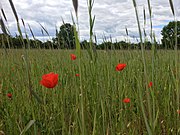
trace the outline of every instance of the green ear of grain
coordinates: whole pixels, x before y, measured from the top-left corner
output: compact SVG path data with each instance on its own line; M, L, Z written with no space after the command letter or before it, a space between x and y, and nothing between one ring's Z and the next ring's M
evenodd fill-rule
M39 24L41 27L50 38L50 36L48 32L43 25L39 23Z
M137 1L133 0L133 4L136 9L136 2Z
M40 25L42 29L41 30L44 37L43 29L48 36L50 40L51 39L49 33L48 32L43 25L39 23L39 25ZM53 49L53 45L51 44L50 48L51 46L51 49Z
M146 0L148 1L148 6L150 17L152 16L151 5L150 0Z
M5 35L8 35L6 29L5 25L1 17L0 20L0 24L2 31Z
M73 2L73 4L76 15L77 17L78 11L78 0L72 0Z
M36 39L32 30L29 24L28 25L29 29L31 34L32 35L34 40L36 40Z
M25 134L28 129L35 123L35 120L30 120L29 122L21 132L20 135L21 135Z
M125 27L126 33L127 37L128 36L128 32L127 27Z
M12 0L9 0L10 5L12 9L17 22L18 22L19 18L18 20L18 16L14 5Z
M3 33L8 37L8 33L7 33L5 25L0 15L0 25ZM3 45L4 47L5 52L7 55L7 50L5 44ZM0 40L1 40L1 39L0 38Z
M22 31L21 31L18 17L15 7L12 0L9 0L10 5L16 20L17 24L18 31L19 33L24 46L25 46L25 44L23 38Z
M145 7L143 7L144 20L144 27L146 24L146 14Z
M169 0L170 5L173 15L174 17L175 15L174 8L172 0Z
M21 19L22 23L25 29L25 23L23 19Z
M6 35L8 35L6 29L4 22L2 18L1 13L0 14L0 24L2 32ZM3 9L1 9L3 16L5 19L6 20L7 20L5 15Z
M7 23L7 19L4 11L1 7L1 11L4 18Z

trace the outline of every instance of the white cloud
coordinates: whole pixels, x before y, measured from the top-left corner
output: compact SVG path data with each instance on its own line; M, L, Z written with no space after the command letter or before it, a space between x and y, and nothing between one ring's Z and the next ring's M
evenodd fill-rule
M96 18L95 22L94 31L99 41L102 41L104 35L108 37L112 37L113 40L122 40L126 39L125 27L127 27L129 35L131 40L134 37L138 38L139 34L138 35L138 30L135 13L132 0L110 0L112 1L104 0L95 0L93 10L93 14ZM68 0L55 0L51 1L47 0L13 0L16 9L18 14L19 18L23 18L25 23L29 23L36 37L42 37L41 28L38 23L41 23L48 31L51 37L55 35L55 27L58 27L62 25L62 17L65 23L66 22L72 23L71 12L75 15L74 12L73 5L71 0L67 1ZM153 30L156 34L157 40L161 39L160 31L164 25L167 25L168 21L172 21L174 19L171 10L168 0L156 1L158 0L151 0L152 14L153 26ZM85 0L83 1L79 1L79 13L78 11L79 21L80 35L82 40L89 38L89 19L87 5L87 1ZM143 29L144 25L143 7L145 7L146 13L146 21L147 23L145 28L148 35L150 31L150 25L148 7L147 0L137 0L137 5L141 27ZM5 12L9 22L5 24L8 26L12 34L17 31L16 26L15 19L9 4L7 0L1 0L0 8L2 6ZM177 19L180 19L180 0L174 0L174 6L177 17Z

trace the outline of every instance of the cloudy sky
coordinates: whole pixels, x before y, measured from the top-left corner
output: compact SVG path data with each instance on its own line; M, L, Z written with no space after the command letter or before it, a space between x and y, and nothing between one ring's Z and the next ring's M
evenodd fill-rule
M135 13L132 0L94 0L93 12L92 14L96 17L94 29L94 32L96 35L99 43L103 41L105 36L108 41L111 36L113 41L118 40L118 41L125 40L135 41L138 37L138 30ZM39 39L44 40L48 39L48 37L42 35L41 28L39 23L45 27L49 33L51 37L55 36L55 27L59 28L62 24L62 17L65 23L72 23L71 14L72 11L75 17L72 0L13 0L16 9L19 17L24 19L27 28L28 23L31 27L35 36ZM161 37L161 30L163 26L168 24L168 22L174 20L169 3L169 0L150 0L152 9L153 31L155 32L157 40L160 41ZM79 0L78 14L79 20L80 36L81 40L89 40L89 20L87 4L87 0ZM0 0L0 7L4 9L8 21L6 24L10 31L13 36L15 33L19 33L17 31L15 19L12 13L8 0ZM148 36L149 34L150 28L148 7L147 0L136 0L139 16L140 18L141 28L144 28L143 7L145 7L146 13L146 24L145 29ZM177 20L180 20L180 0L173 0L175 8L176 15ZM126 36L126 26L129 34L129 37ZM29 37L32 37L28 29L27 30L28 34L29 32Z

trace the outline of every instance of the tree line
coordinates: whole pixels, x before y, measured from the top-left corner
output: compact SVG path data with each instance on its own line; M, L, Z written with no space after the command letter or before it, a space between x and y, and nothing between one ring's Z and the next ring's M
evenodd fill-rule
M2 34L4 33L0 34L0 48L18 48L16 49L23 48L35 48L54 49L75 49L75 44L74 29L72 25L68 23L66 23L61 26L60 27L59 31L56 31L56 37L51 40L52 41L49 40L45 42L43 42L37 39L33 39L23 38L19 36L11 37L13 36ZM155 39L153 44L148 41L143 42L145 49L151 49L152 45L153 45L158 49L174 49L175 44L175 40L177 37L177 41L178 49L180 49L180 21L175 22L173 21L174 22L169 22L168 25L164 26L161 32L162 35L161 44L157 43ZM115 42L105 41L98 45L95 41L93 44L94 48L97 49L108 50L115 49L121 49L125 50L128 49L141 49L140 43L131 43L123 41ZM80 43L82 49L86 49L89 47L89 43L86 39ZM177 27L177 31L175 31L176 26Z

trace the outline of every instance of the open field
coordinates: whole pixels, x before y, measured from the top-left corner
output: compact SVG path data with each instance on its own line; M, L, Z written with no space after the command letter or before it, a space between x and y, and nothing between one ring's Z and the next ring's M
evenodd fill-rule
M159 50L154 54L150 51L145 51L146 69L147 74L144 76L144 67L140 50L126 51L98 51L96 62L91 61L87 52L82 50L81 59L71 60L70 54L76 54L75 50L32 50L28 51L29 68L28 68L24 50L9 50L7 56L4 52L4 50L0 50L0 131L8 135L16 135L22 133L28 134L61 135L78 135L82 134L91 135L134 135L147 134L147 127L150 127L152 134L180 134L180 126L178 107L179 103L179 90L176 90L179 79L180 69L176 70L175 63L175 51ZM59 76L57 86L51 89L46 88L40 84L43 75L51 72L57 73ZM117 63L124 63L128 65L121 71L115 71ZM38 97L31 96L29 89L33 90ZM123 98L129 98L131 102L123 102ZM152 86L148 87L149 82L152 82ZM8 92L12 94L12 97L8 96ZM180 67L180 60L177 65ZM180 52L177 53L179 58ZM75 75L80 73L80 76Z
M66 1L62 2L56 1L51 2L47 5L55 5L49 9L44 0L43 2L44 8L35 2L30 1L31 4L21 2L21 6L16 6L21 10L25 17L19 15L12 0L9 0L10 9L7 8L7 3L2 7L0 2L0 28L1 26L0 40L0 135L107 135L176 135L180 134L180 40L179 32L180 24L177 17L178 13L174 6L179 5L171 0L168 1L171 14L168 14L168 3L154 3L155 8L151 7L151 1L147 0L147 5L132 0L133 7L129 7L131 1L118 1L112 6L106 2L99 4L99 8L97 13L101 13L99 17L105 16L104 20L100 19L99 26L95 31L94 26L96 19L96 15L93 15L94 0L87 0L87 16L79 13L81 7L85 13L84 4L78 6L78 0L72 0L75 15L70 9L70 15L73 25L66 23L61 16L63 24L59 27L56 26L60 22L57 18L53 21L49 20L57 13L63 13L58 10L53 13L50 9L61 8L58 4L62 4L63 10L67 5ZM105 35L101 38L102 44L98 44L96 34L97 31L102 31L105 27L105 32L110 33L110 40L107 40ZM35 21L40 28L43 38L48 36L48 40L41 42L36 36L42 36L37 31L37 29L34 34L31 26L35 26ZM29 18L33 8L29 8L34 4L38 7L38 12L35 10L35 18L40 12L42 20ZM55 24L55 37L44 26L47 17L49 24ZM86 18L88 25L81 32L80 25L82 22L86 22ZM156 35L156 30L159 30L163 26L161 33L162 36L161 43L159 39L160 35ZM17 30L12 31L8 29L12 24L16 24ZM9 13L11 9L15 20L10 23L8 18L13 18ZM87 40L81 41L81 33L84 32L84 37L88 36ZM132 20L132 11L136 12L134 13L136 20ZM139 15L140 7L144 13ZM122 37L123 41L119 42L117 39ZM120 20L115 20L119 17L125 17ZM53 26L47 25L51 31ZM16 37L12 37L12 33L16 33ZM170 21L167 26L164 26L167 21ZM125 27L126 35L122 32ZM108 15L116 17L111 19ZM161 17L165 19L158 22ZM85 19L80 20L80 17L85 17ZM161 12L154 14L156 10ZM49 18L45 12L51 16ZM124 9L119 6L125 6ZM41 8L46 10L42 12ZM127 13L122 10L128 10ZM33 25L29 26L31 21ZM109 12L112 8L113 12ZM133 24L137 21L137 25Z

